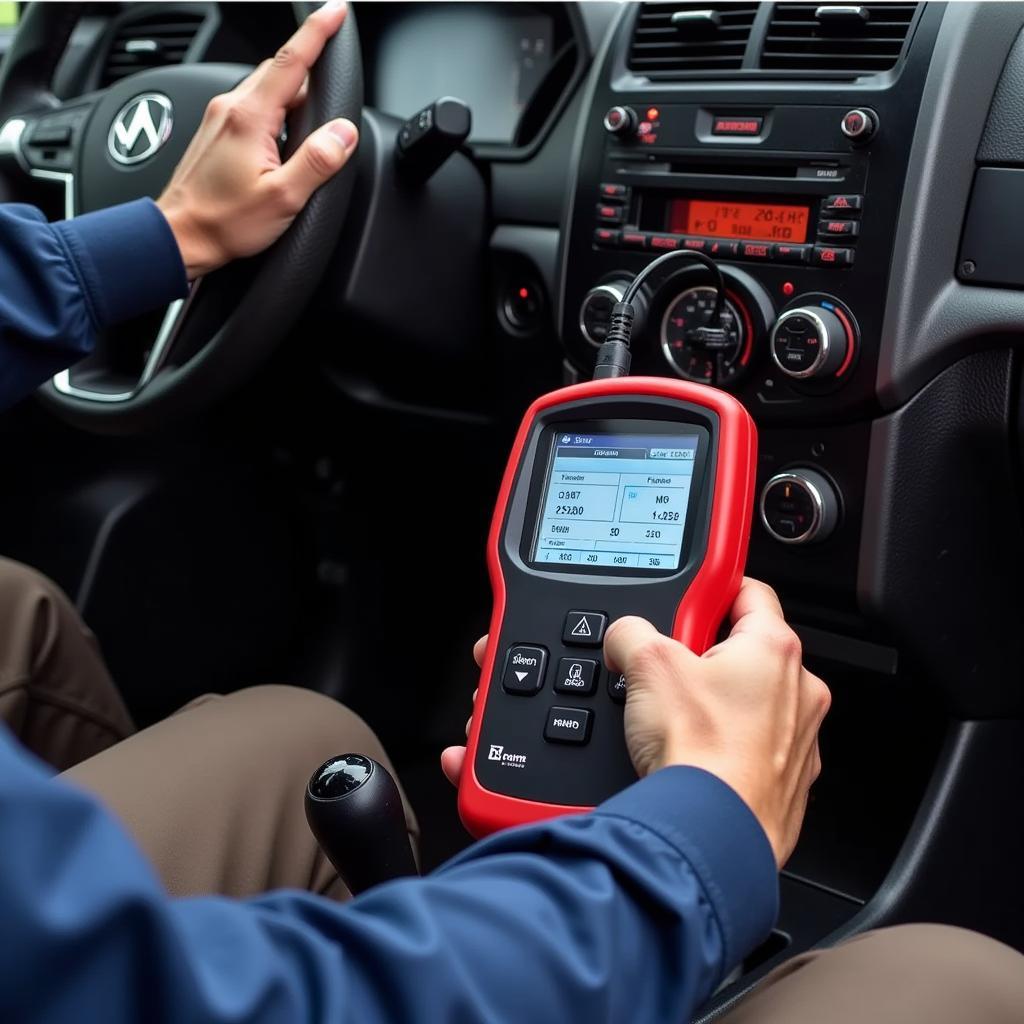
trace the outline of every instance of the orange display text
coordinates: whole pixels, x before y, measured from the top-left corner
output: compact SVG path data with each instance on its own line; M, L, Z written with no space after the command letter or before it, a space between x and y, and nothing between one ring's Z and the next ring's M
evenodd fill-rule
M677 234L744 240L758 240L801 243L806 240L810 212L809 207L715 200L675 199L669 203L668 231Z

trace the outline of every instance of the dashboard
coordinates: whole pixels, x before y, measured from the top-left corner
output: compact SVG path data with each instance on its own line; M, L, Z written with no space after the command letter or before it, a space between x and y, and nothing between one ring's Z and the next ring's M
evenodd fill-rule
M975 501L977 494L1016 492L1014 338L1024 317L1024 253L1006 211L1019 207L1024 160L1017 82L1024 5L971 3L660 3L357 4L366 97L355 208L365 223L342 226L330 271L310 315L324 377L349 401L464 424L511 423L537 393L589 376L612 306L639 270L663 252L688 251L716 261L726 281L725 343L709 348L699 331L713 310L712 281L698 259L653 278L640 292L634 336L634 371L703 382L736 394L758 422L761 450L750 571L771 581L823 653L892 671L903 657L943 680L954 704L997 711L1007 698L994 687L960 685L980 672L956 639L965 626L984 627L959 582L974 579L978 591L999 582L1005 639L986 650L987 677L1010 658L1024 658L1011 623L1021 604L1009 569L1021 544L1015 506ZM189 3L86 6L57 74L57 95L73 97L155 64L217 61L255 63L288 33L295 12L287 5ZM402 120L441 95L455 95L473 111L472 136L419 191L398 179L393 148ZM946 598L923 614L913 587L937 575ZM979 461L966 437L997 435L999 456ZM916 454L942 444L943 474L922 473ZM342 345L320 324L342 323L359 343ZM963 542L964 531L991 540L982 557Z
M992 614L1010 630L1010 608L1020 611L1011 569L1022 552L1016 502L974 503L953 479L974 493L1016 493L1013 335L1024 320L1024 262L1014 231L1002 221L1024 164L1018 118L1024 6L1017 4L704 4L666 2L625 5L597 55L582 102L558 253L555 313L567 380L587 379L612 309L639 270L663 252L690 250L716 260L725 278L727 343L708 346L698 331L713 311L713 280L697 260L675 262L640 291L633 371L699 381L736 393L759 423L759 501L748 571L774 583L817 652L895 673L900 658L937 681L954 707L996 711L1019 699L978 683L977 656L994 672L1024 655L1015 640L998 640L990 662ZM995 586L1008 604L982 613L970 596ZM963 634L987 639L966 646ZM919 601L922 586L935 600Z

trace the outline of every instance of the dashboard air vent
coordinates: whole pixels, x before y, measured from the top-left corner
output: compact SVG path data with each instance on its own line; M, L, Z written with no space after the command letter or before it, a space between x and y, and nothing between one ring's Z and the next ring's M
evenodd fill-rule
M892 69L898 61L918 4L893 2L865 4L776 3L764 42L761 63L762 69L813 72L840 72L851 76L877 73Z
M101 80L101 86L106 87L135 72L181 63L204 20L204 15L171 11L134 19L118 27L109 47Z
M741 67L758 5L754 3L721 3L677 2L669 1L642 3L631 45L628 64L631 70L651 78L673 78L692 71L733 71Z

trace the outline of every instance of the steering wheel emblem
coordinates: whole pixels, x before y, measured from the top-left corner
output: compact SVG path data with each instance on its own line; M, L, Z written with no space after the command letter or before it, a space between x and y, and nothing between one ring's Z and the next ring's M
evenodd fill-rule
M173 122L173 106L168 96L158 93L144 93L133 98L121 108L113 120L108 137L108 151L113 159L119 163L127 165L139 163L153 156L166 142L170 136Z

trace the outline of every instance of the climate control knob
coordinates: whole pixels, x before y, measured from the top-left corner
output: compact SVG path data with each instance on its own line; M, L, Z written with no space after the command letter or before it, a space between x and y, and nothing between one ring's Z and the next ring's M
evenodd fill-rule
M630 283L629 279L616 279L596 286L587 293L580 307L579 320L580 331L585 340L595 347L599 347L606 339L610 325L612 307L621 301ZM632 333L634 338L638 337L643 329L646 310L646 303L642 295L638 294L632 301L635 312Z
M850 341L842 323L835 314L820 306L787 309L777 320L772 330L770 344L772 358L779 370L791 378L800 379L820 378L836 373L846 360Z
M618 105L610 108L604 117L603 124L606 131L612 135L625 136L635 131L639 122L636 112L631 107Z
M760 517L763 525L770 535L779 542L792 545L807 544L826 539L836 529L840 514L840 499L835 487L821 472L806 468L795 468L774 476L765 484L760 497Z

